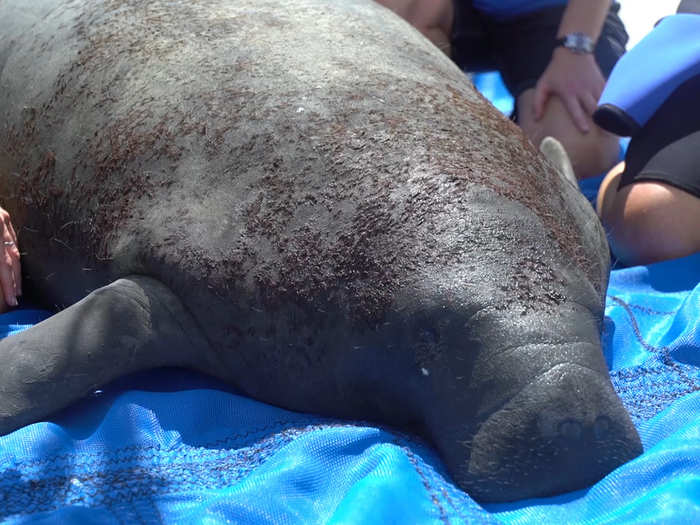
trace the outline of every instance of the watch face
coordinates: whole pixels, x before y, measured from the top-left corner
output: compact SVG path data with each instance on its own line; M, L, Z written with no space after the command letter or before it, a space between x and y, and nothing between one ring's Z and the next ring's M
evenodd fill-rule
M591 38L586 34L577 32L566 35L564 43L564 47L576 52L583 53L593 53L593 43Z

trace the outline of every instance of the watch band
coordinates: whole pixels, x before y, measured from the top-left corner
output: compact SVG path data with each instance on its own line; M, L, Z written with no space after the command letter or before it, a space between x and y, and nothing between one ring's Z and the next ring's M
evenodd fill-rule
M575 32L566 35L556 40L556 45L564 47L575 53L582 54L589 54L594 53L595 43L591 37L581 32Z

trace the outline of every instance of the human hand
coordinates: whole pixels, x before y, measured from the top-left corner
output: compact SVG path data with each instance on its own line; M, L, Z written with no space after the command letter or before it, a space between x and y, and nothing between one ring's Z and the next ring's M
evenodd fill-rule
M592 54L577 54L563 47L557 47L554 52L551 60L547 68L538 81L535 88L534 103L534 116L537 121L543 116L546 103L549 96L554 95L561 99L578 129L583 133L587 133L590 129L591 116L597 107L598 100L605 85L605 80Z
M9 213L0 206L0 237L2 241L0 257L0 287L2 292L0 295L0 313L6 312L11 308L17 306L17 297L22 295L21 282L21 278L20 255L17 243L17 237L13 227Z

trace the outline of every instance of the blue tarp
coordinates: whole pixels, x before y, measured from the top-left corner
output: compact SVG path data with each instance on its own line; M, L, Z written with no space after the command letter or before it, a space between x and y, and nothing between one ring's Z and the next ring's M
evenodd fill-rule
M645 454L622 466L591 488L552 498L481 507L453 485L433 449L418 438L369 423L333 420L286 411L242 397L222 383L183 370L159 370L123 379L64 411L49 422L35 423L0 439L0 518L11 524L228 523L341 523L345 524L484 523L542 524L655 523L700 523L700 258L700 254L679 260L613 271L607 298L603 344L613 383L641 433ZM0 316L0 336L39 321L46 313L27 311Z

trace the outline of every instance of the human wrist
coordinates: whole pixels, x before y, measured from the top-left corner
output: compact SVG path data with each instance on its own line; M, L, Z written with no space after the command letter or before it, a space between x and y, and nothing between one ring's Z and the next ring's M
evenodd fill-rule
M557 37L555 41L556 45L555 50L562 48L567 50L572 53L582 55L594 53L596 41L589 35L583 32L578 31L562 35Z

